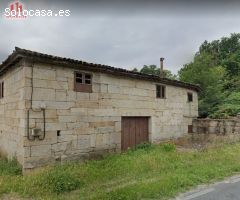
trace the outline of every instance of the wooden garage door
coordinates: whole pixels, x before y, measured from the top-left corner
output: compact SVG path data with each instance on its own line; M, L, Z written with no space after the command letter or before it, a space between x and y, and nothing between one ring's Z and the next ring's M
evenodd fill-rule
M135 147L138 144L149 141L148 136L148 117L122 117L122 133L121 146L122 150L126 150L129 148Z

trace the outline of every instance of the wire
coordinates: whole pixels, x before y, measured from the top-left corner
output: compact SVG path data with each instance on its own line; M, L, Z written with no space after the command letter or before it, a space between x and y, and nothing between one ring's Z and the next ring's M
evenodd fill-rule
M27 136L28 140L33 141L35 140L34 136L32 139L30 136L29 122L30 109L28 109L27 114Z
M43 113L43 124L44 126L43 135L42 139L41 137L38 137L39 140L44 140L45 139L46 131L46 116L45 109L42 109Z
M30 129L29 125L30 117L30 110L32 110L32 106L33 92L33 65L35 64L32 64L31 67L31 90L30 103L30 107L27 112L27 136L28 140L33 141L36 139L33 137L31 139L30 134Z
M33 93L34 89L33 84L33 70L34 64L32 64L31 67L31 88L30 103L30 107L27 112L27 136L28 140L33 141L35 140L35 137L30 137L30 129L29 125L30 117L30 111L31 109L34 113L35 112L32 105L33 105ZM43 122L44 128L43 133L43 137L38 136L39 141L40 140L44 140L45 139L46 131L46 116L45 109L41 109L41 110L43 113Z

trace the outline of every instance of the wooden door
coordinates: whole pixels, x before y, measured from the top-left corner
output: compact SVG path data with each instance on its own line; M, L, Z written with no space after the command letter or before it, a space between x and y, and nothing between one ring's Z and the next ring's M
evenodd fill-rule
M133 148L137 145L149 141L148 134L149 136L148 125L148 117L122 117L122 133L121 146L122 150L126 150L129 148Z

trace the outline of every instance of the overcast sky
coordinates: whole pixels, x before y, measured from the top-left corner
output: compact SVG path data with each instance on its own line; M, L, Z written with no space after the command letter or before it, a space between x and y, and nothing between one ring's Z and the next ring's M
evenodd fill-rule
M209 41L230 35L231 33L240 32L240 2L236 1L211 1L196 1L192 0L178 1L168 1L168 3L161 1L131 1L131 3L122 1L91 1L92 3L80 1L64 1L65 3L58 1L21 0L26 9L53 9L53 11L64 10L68 9L72 12L70 17L42 17L28 18L24 20L8 20L1 16L0 23L0 63L12 52L15 46L50 54L82 60L95 63L103 64L130 69L135 67L140 68L144 65L155 64L159 66L159 57L165 57L165 68L167 68L175 73L186 63L191 61L200 44L205 40ZM1 15L11 2L3 0L0 7Z

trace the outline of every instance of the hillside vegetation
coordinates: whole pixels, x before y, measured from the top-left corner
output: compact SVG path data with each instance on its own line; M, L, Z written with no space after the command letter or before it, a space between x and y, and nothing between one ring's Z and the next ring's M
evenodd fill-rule
M195 54L194 59L191 63L186 64L179 72L179 76L180 80L188 82L195 84L199 84L203 90L200 94L199 105L199 110L200 116L204 117L208 116L214 118L223 118L231 116L234 116L238 113L240 113L240 34L231 34L231 37L224 37L218 40L215 40L211 42L206 41L200 46L199 51Z
M136 150L131 150L125 153L118 155L111 155L102 160L94 161L89 161L83 164L77 163L58 165L44 169L26 176L22 176L20 168L15 161L9 162L3 159L0 162L0 195L8 196L21 197L28 199L67 199L122 200L153 199L167 199L174 196L178 193L186 190L201 183L205 183L231 175L236 172L240 172L240 144L226 145L200 151L193 150L187 151L177 151L173 144L152 145L142 145Z

